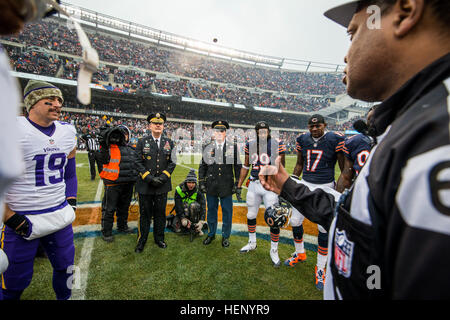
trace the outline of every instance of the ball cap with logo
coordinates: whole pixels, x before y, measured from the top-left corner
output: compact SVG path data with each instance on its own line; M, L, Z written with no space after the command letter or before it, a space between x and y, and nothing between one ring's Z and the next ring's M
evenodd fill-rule
M229 129L229 125L227 121L221 120L217 120L212 123L212 128L215 129L227 129L225 130Z
M147 121L150 123L164 123L166 122L166 118L165 114L161 113L152 113L147 117Z
M268 129L270 132L270 128L267 122L263 121L258 121L260 122L257 122L255 126L255 130L257 131L261 129Z
M356 12L360 3L363 2L360 0L358 1L341 1L341 4L326 11L324 14L326 17L341 25L342 26L347 28L353 16Z
M323 116L319 114L315 114L310 117L308 121L308 125L320 124L321 123L325 124L326 123L324 118Z

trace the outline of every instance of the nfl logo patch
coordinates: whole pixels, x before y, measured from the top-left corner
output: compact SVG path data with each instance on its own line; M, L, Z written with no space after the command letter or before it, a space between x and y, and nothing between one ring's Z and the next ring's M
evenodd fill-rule
M341 231L337 228L336 231L334 245L334 262L339 274L343 275L344 277L349 278L351 274L352 258L353 257L354 243L348 240L345 230Z
M49 139L49 143L52 145L56 142L52 139Z

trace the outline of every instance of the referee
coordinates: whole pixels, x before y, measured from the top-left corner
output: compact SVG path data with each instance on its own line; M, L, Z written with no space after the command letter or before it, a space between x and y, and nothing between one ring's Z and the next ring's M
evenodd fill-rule
M95 164L97 160L97 159L96 155L100 148L98 140L94 132L89 133L86 128L83 128L83 134L80 138L85 141L88 153L89 164L90 168L91 180L95 180L96 174ZM102 168L97 164L98 168Z
M348 2L325 13L327 17L346 27L351 39L351 45L345 58L346 65L344 82L351 97L370 102L382 101L375 109L368 131L376 143L352 187L340 196L333 190L310 189L291 178L283 167L266 166L260 171L260 180L264 187L279 194L310 220L329 230L329 254L324 294L324 299L450 299L450 255L450 111L450 33L447 25L450 20L450 0L365 0ZM380 6L380 28L375 28L370 24L372 4Z

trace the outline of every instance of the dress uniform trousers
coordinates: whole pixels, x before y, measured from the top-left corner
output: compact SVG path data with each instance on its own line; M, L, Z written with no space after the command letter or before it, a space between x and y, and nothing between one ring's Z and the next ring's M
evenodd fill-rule
M145 244L147 241L152 218L154 222L153 230L154 242L164 241L164 232L166 224L166 213L167 197L167 193L163 194L139 194L139 203L140 213L138 229L138 244L146 245Z

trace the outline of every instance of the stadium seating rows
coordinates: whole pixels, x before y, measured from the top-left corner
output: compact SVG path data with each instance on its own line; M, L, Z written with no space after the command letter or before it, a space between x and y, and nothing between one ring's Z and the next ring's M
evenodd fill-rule
M119 64L125 66L134 66L158 72L167 72L178 76L195 78L247 87L280 92L289 92L306 95L334 95L343 93L345 88L341 81L341 75L333 73L311 73L283 71L216 60L175 50L158 48L121 37L115 37L105 34L88 32L93 47L97 49L101 61ZM256 106L308 112L327 107L329 102L326 98L313 98L296 95L285 95L280 96L267 92L251 93L245 90L216 85L199 85L186 80L170 81L156 79L155 74L138 72L130 70L123 71L109 65L100 68L93 78L93 83L110 82L113 75L113 81L131 89L149 90L161 93L212 100L224 100L228 102ZM2 38L19 44L24 47L7 46L15 71L62 77L66 79L76 79L79 63L68 56L53 56L47 53L32 51L34 47L52 50L62 54L81 55L81 47L68 28L53 20L48 20L39 24L28 25L21 34L12 36Z

